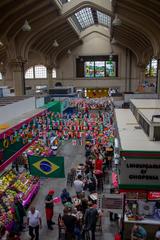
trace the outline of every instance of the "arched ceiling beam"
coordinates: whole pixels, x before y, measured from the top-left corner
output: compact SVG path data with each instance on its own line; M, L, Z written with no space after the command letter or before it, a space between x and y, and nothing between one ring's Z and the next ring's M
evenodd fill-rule
M61 57L65 54L66 54L68 49L72 50L74 48L82 44L83 43L82 40L78 39L80 40L75 40L74 42L66 44L66 46L59 50L55 55L53 54L52 53L52 58L51 58L53 63L56 65L59 58Z
M39 4L37 9L37 4L35 4L35 9L33 6L30 10L28 15L24 8L24 13L20 16L22 17L17 18L12 25L11 23L11 25L6 32L7 33L7 37L8 39L15 38L15 37L18 33L22 32L22 27L24 23L25 20L27 19L30 25L32 26L34 22L39 21L37 20L41 19L47 15L51 13L52 13L52 9L48 8L48 5L47 7L44 1L43 3Z
M52 41L53 41L61 36L65 34L65 30L70 30L70 31L72 30L73 31L67 23L60 25L58 28L54 29L54 26L52 29L48 29L44 34L39 37L36 42L35 41L33 46L32 44L32 48L33 48L39 49L47 44L45 43L50 41L48 40L52 39ZM53 34L50 33L54 32L53 33Z
M156 26L155 28L154 23L152 19L151 19L146 15L141 13L134 9L132 9L128 6L127 5L120 2L118 2L117 12L122 21L122 24L126 22L128 25L133 26L139 30L137 31L143 32L145 36L149 39L152 44L153 50L154 48L154 53L157 54L157 50L159 45L158 40ZM137 16L139 17L136 17Z
M63 43L65 46L65 41L67 41L69 37L70 41L70 42L74 41L75 37L77 40L77 36L74 35L76 34L72 31L67 30L65 33L66 33L65 36L62 37L58 39L57 37L58 44L59 42L59 46L58 48L54 48L52 45L53 41L52 40L45 46L47 47L42 47L44 48L40 50L43 51L43 52L48 54L49 50L48 52L48 49L52 49L52 51L57 51L59 47L60 48L63 47ZM72 41L71 39L72 37Z
M23 42L23 46L22 43L20 45L20 49L22 49L22 54L27 54L26 52L26 48L29 49L36 40L36 38L38 39L39 34L45 31L45 29L51 26L52 25L56 25L57 28L59 26L62 21L66 21L67 18L71 16L76 12L74 11L78 11L79 7L82 8L86 6L85 4L87 4L87 6L92 6L102 11L101 5L99 5L103 2L104 4L104 0L90 1L85 1L81 0L83 1L78 1L78 6L73 9L66 12L60 16L55 17L57 18L52 18L52 20L45 23L42 18L42 23L40 20L39 23L39 27L36 28L36 30L29 34L28 33L28 37L26 38L20 34L19 38L21 38L21 42L22 42ZM109 14L108 10L106 6L107 5L103 5L103 12ZM111 11L110 14L111 15L112 15ZM74 1L77 2L77 0ZM107 0L108 2L110 1L108 0ZM35 30L34 26L33 27ZM29 44L29 48L28 46ZM106 3L106 0L105 1Z
M70 39L69 35L67 39L67 36L66 38L61 40L60 45L61 47L60 48L61 50L64 46L65 48L65 45L70 44L73 42L76 41L77 41L77 37L71 35L72 39L72 42L70 40ZM45 54L49 56L49 55L53 53L54 53L55 55L58 50L59 49L53 49L52 45L51 47L50 45L47 50L46 49Z

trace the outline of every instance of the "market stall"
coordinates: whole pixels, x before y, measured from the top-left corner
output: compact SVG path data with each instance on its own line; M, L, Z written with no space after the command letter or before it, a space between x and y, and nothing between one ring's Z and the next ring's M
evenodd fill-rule
M13 224L14 220L14 201L16 197L19 197L22 201L24 207L27 207L31 202L33 198L36 194L39 189L40 185L39 178L31 176L29 173L24 172L18 175L17 174L17 173L12 170L9 170L5 172L0 176L0 183L1 181L0 188L0 223L4 224L8 230L10 230Z
M120 192L125 193L125 197L126 199L125 203L124 226L124 239L130 240L131 234L131 230L134 224L139 224L144 227L147 232L147 240L154 239L155 232L158 228L159 220L159 199L153 198L150 197L152 192L156 192L156 196L160 190L160 175L159 171L160 167L160 141L150 141L148 137L140 126L132 112L128 109L115 109L115 114L117 125L117 136L119 139L119 150L120 156L117 162L118 174L118 184Z
M159 226L160 218L160 193L158 192L127 192L126 195L125 215L124 220L124 225L125 239L130 239L132 229L134 224L138 224L146 229L147 233L147 239L153 239L154 235L157 230Z

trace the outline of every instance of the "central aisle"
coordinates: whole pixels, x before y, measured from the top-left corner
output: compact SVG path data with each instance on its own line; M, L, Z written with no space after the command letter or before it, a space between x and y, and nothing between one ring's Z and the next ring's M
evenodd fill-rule
M58 238L58 228L57 221L59 213L63 213L63 205L61 204L56 204L54 208L54 212L55 212L53 220L57 223L54 226L54 230L48 230L47 226L46 226L44 202L45 197L50 189L54 189L55 193L54 197L59 196L62 190L66 185L67 174L71 168L75 167L80 163L84 163L85 161L85 153L84 146L82 146L78 144L75 146L72 145L72 142L64 142L66 143L62 144L59 150L57 155L60 156L64 156L65 170L65 174L66 178L60 179L47 179L41 180L41 186L39 191L32 203L32 206L35 206L41 213L42 219L42 223L43 225L41 230L40 231L40 240L57 240ZM111 223L108 219L108 217L104 217L103 228L103 233L96 233L96 240L101 240L99 239L105 240L105 239L109 240L113 240L114 238L115 230L116 232L115 224ZM22 233L22 240L29 240L30 238L28 234L28 231ZM75 192L73 187L67 187L71 195L75 195ZM109 186L108 185L104 187L106 187L108 190Z

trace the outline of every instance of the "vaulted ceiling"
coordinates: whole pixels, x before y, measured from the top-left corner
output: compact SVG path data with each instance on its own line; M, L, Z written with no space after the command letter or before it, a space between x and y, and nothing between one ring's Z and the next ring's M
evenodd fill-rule
M146 64L150 56L160 57L160 24L159 26L160 18L160 1L158 0L113 0L112 2L113 10L114 14L118 14L119 19L121 20L121 24L118 26L112 26L112 32L111 34L115 41L115 42L120 44L129 48L136 54L139 64Z
M144 64L150 56L154 55L159 57L160 53L160 0L112 0L112 6L111 4L111 0L69 0L71 1L63 0L0 0L0 62L6 62L10 59L15 59L20 56L23 59L27 59L30 51L33 50L42 53L47 59L52 60L60 57L70 49L71 50L84 42L81 36L82 30L84 33L86 26L93 29L93 24L101 24L108 28L114 17L115 12L122 21L120 26L111 26L111 37L115 39L117 43L131 49L137 57L139 64ZM82 20L79 13L83 13L85 9L90 9L92 16L87 11L87 15L83 18L89 18L87 25L84 24ZM26 32L21 29L26 19L31 27L31 31ZM54 47L53 44L55 38L59 44L59 47Z

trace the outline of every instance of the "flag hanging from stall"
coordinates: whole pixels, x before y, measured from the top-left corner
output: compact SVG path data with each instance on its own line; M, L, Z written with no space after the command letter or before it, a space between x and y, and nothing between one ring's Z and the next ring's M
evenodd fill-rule
M49 178L63 178L65 177L64 168L64 157L60 156L43 157L35 156L29 156L28 158L29 164L30 174L34 176L44 177Z

